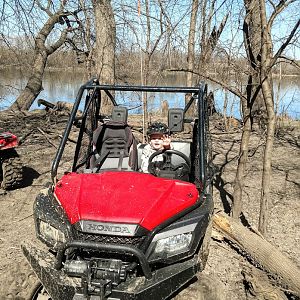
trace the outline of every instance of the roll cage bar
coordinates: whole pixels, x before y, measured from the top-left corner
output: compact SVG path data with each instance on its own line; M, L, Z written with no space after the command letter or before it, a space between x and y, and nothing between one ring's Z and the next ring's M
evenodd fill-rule
M76 164L78 159L81 142L83 136L85 123L89 108L94 101L95 106L96 119L100 117L99 113L101 104L101 91L104 91L110 99L114 106L118 106L118 105L110 91L126 91L149 92L160 92L175 93L192 94L189 101L184 107L184 115L196 99L198 100L198 111L196 118L198 118L198 132L199 154L200 178L202 183L205 184L206 174L206 163L205 159L206 155L206 136L208 128L207 105L206 97L207 95L207 84L201 82L198 87L179 87L157 86L147 86L113 85L100 85L96 79L92 79L80 87L73 106L67 125L52 165L51 172L52 180L54 184L57 175L57 171L61 158L73 124L76 120L76 114L80 104L83 100L83 95L85 91L87 91L87 95L85 99L85 104L81 119L82 120L82 124L80 128L78 139L79 142L76 146L72 171L75 171ZM193 119L183 119L184 123L191 123ZM94 127L98 126L94 123Z

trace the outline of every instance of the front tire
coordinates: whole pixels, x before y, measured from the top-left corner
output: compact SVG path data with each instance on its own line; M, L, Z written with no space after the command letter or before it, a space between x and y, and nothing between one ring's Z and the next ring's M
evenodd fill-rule
M202 243L199 250L198 257L198 261L200 264L200 271L202 272L204 269L206 265L208 259L211 241L212 228L213 224L212 216L211 215L206 231L202 240Z
M45 290L42 284L38 281L35 286L32 287L32 289L29 294L27 299L25 300L51 300L50 296L48 294Z
M0 286L0 299L18 299L33 300L37 300L40 298L33 298L39 285L40 285L39 281L35 274L25 259L19 263L14 263L8 271L4 274L4 278L0 278L1 283Z

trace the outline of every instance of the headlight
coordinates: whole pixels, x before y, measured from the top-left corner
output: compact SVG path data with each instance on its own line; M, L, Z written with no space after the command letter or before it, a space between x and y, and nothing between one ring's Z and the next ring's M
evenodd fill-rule
M174 229L162 232L157 234L150 245L148 250L146 254L149 258L149 261L152 262L157 261L161 259L166 259L179 254L184 253L189 251L192 243L194 239L194 230L197 224L196 223L191 224Z
M45 221L40 220L39 225L39 232L42 238L44 239L51 244L62 243L66 242L66 239L64 233L58 229L52 226L48 223L44 222Z
M189 233L179 234L177 235L162 239L157 241L154 251L157 254L166 252L167 256L171 256L175 254L174 253L184 252L184 251L188 250L190 243L192 239L192 234L191 232Z

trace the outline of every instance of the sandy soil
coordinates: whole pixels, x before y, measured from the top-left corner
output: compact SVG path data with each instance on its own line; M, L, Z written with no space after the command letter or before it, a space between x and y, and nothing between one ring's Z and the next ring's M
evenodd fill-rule
M23 241L34 238L34 227L32 215L33 202L39 190L43 188L50 179L51 162L56 152L64 126L61 116L51 118L40 112L36 117L20 117L8 119L4 115L0 116L0 126L9 129L25 139L18 150L23 162L25 179L22 187L0 196L0 289L0 299L22 299L22 297L8 296L8 291L15 290L22 287L22 280L15 282L6 276L9 270L15 270L17 279L24 260L20 246ZM275 142L273 154L273 173L271 185L271 196L267 239L300 267L300 221L299 217L300 209L300 164L299 137L300 127L299 122L288 129L284 128L279 132ZM210 254L203 278L194 283L182 293L178 295L176 299L215 299L242 300L250 297L245 288L242 270L249 268L249 262L229 245L212 239ZM231 204L231 197L239 147L240 131L232 128L232 133L224 133L221 121L215 120L211 129L213 133L212 137L213 143L214 163L218 166L220 173L216 175L214 191L215 209L227 212ZM243 199L243 212L246 221L254 227L258 224L259 206L262 167L263 139L259 133L255 132L251 139L251 148L246 178L246 186ZM200 295L200 290L204 291L211 296L204 297ZM217 288L219 296L212 296ZM68 156L71 157L71 149L67 148ZM74 146L70 142L68 147Z

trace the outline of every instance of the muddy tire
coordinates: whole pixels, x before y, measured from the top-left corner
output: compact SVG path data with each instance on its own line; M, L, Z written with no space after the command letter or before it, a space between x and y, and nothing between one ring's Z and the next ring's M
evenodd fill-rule
M11 151L7 151L2 159L0 179L1 183L1 188L7 190L16 188L20 186L23 179L23 175L22 164L20 159L16 151L14 150L9 150Z
M197 275L197 279L188 284L173 298L170 299L174 300L223 300L227 297L225 297L224 287L221 281L215 277L201 273Z
M200 271L203 271L206 265L208 259L210 247L212 230L213 221L212 220L212 216L211 216L206 232L202 240L202 243L200 247L198 256L198 260L200 264Z
M25 260L20 263L16 263L4 274L5 278L1 278L0 295L0 299L29 300L39 299L34 297L36 292L40 285L39 281L27 262Z
M43 286L39 281L34 287L33 285L31 292L29 294L29 298L28 296L27 300L51 300L50 296L49 295L45 290Z

